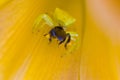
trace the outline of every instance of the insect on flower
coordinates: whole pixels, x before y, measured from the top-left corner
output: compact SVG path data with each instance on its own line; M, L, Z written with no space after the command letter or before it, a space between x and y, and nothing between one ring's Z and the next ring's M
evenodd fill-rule
M33 29L33 32L35 32L39 30L40 28L41 30L43 26L44 28L45 23L46 24L51 27L51 29L47 34L43 35L45 36L49 39L50 43L54 37L55 38L59 41L59 45L63 43L64 41L65 43L65 48L67 48L67 44L71 42L71 41L75 41L74 42L69 49L69 52L73 51L77 46L78 44L79 46L78 41L78 34L75 32L70 31L66 31L66 28L70 26L71 24L75 22L75 19L67 13L64 11L58 8L57 7L51 17L47 14L40 14L35 21ZM38 25L41 24L40 26Z

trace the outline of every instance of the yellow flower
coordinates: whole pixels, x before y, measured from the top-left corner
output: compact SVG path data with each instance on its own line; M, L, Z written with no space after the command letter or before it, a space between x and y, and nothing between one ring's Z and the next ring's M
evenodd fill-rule
M0 3L0 80L118 80L120 79L119 74L119 67L120 61L119 57L120 49L120 43L119 24L120 26L119 20L120 22L119 13L119 5L115 7L113 7L115 3L113 4L108 1L94 0L88 0L83 4L84 0L1 0ZM58 49L57 43L58 42L54 41L50 44L48 44L48 40L43 37L44 33L48 31L48 29L44 29L36 35L32 33L33 24L37 16L42 13L48 12L52 12L57 7L63 9L75 17L76 21L69 29L70 30L77 31L81 38L79 51L78 49L71 54L69 54L62 58L59 56L63 55L66 50L64 48L62 44ZM119 1L116 3L119 4ZM86 10L84 10L85 8L86 6ZM115 28L114 26L115 23Z
M73 1L71 0L68 4L68 1L55 1L33 0L10 0L3 3L1 3L0 14L0 80L74 80L80 77L79 73L80 55L79 49L78 51L74 51L74 53L64 56L66 57L61 58L60 56L64 54L65 50L63 46L62 45L58 47L57 43L54 41L50 44L48 44L48 40L43 36L47 30L48 29L44 29L36 35L32 33L33 23L36 18L39 14L52 11L57 7L63 8L65 10L77 19L76 23L70 28L73 29L80 34L79 29L82 28L77 26L81 26L80 22L81 20L80 1Z

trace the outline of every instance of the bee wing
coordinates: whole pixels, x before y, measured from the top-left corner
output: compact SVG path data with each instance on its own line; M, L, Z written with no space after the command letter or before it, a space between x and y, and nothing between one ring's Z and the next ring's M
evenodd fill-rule
M40 14L36 19L33 25L33 31L34 33L38 31L37 30L39 31L42 27L44 27L45 24L49 25L51 27L55 26L54 25L54 23L51 17L50 17L46 14ZM43 21L44 21L44 22L43 23Z
M67 53L71 53L79 48L80 44L80 39L79 35L75 32L68 31L70 32L66 32L69 33L71 35L71 39L73 42L69 48L69 51L68 49Z
M75 18L74 18L71 16L66 12L58 8L56 8L53 16L54 16L54 17L56 21L57 23L58 21L58 25L59 24L66 27L70 25L75 22Z

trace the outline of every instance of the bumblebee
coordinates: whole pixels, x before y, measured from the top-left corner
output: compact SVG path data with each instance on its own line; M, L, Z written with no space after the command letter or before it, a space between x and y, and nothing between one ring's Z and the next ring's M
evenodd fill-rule
M62 44L67 39L66 43L65 43L65 48L67 49L67 44L70 42L71 38L70 34L65 32L65 31L62 26L55 26L53 29L50 30L50 32L48 33L50 36L49 40L51 42L52 41L52 38L57 38L58 39L58 41L61 41L59 42L59 45ZM47 34L43 35L46 36ZM68 38L68 39L67 38Z
M40 14L36 19L33 26L34 26L33 28L33 32L35 32L42 29L44 26L46 24L51 27L51 30L46 34L43 36L50 36L46 38L50 39L49 40L50 43L54 37L55 38L59 41L58 45L63 44L61 43L65 42L65 48L67 48L67 44L71 42L71 41L75 41L74 42L69 49L68 52L72 52L79 44L78 41L79 43L79 38L77 33L72 31L66 31L66 28L70 26L72 25L70 24L73 24L76 20L66 12L58 8L57 7L51 17L49 15L45 13L44 14Z

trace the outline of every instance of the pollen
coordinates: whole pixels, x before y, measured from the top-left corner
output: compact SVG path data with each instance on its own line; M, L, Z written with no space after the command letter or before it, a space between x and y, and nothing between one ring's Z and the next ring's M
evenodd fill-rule
M48 33L45 37L49 39L50 37L50 35Z

